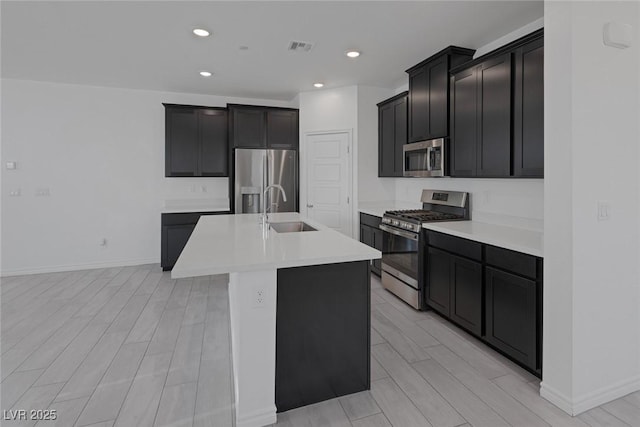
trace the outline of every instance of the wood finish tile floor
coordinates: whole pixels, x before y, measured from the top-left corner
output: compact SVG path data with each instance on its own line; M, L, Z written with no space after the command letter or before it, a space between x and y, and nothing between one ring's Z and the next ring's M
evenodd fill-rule
M1 282L1 405L3 410L56 409L56 421L1 421L3 426L98 426L102 427L175 426L203 426L230 427L233 423L232 387L228 303L228 275L173 280L156 265L115 268L3 278Z
M430 427L498 427L502 426L525 427L640 427L640 392L634 393L572 418L539 396L539 380L465 332L431 312L417 312L383 289L377 276L372 275L371 390L289 411L278 415L277 427Z
M1 409L57 409L57 421L21 422L2 421L2 425L131 427L144 426L231 426L233 409L228 314L227 275L174 281L156 265L10 277L1 280ZM512 426L519 427L553 426L612 427L640 427L640 391L572 418L538 396L539 380L462 331L431 312L416 312L380 287L378 276L372 276L372 390L281 413L276 426L301 427L307 426L400 427Z

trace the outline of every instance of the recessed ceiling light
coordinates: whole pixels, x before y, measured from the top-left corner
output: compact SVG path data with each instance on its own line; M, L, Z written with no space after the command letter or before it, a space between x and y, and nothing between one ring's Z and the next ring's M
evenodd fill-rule
M351 50L344 53L350 58L356 58L360 56L360 52L359 51Z
M204 77L209 77L213 74L211 72L205 71L201 71L199 74Z
M210 34L210 32L204 29L195 28L193 31L194 34L200 37L208 37Z
M317 82L316 84L315 82L313 86L317 88L321 88L325 85L323 83Z

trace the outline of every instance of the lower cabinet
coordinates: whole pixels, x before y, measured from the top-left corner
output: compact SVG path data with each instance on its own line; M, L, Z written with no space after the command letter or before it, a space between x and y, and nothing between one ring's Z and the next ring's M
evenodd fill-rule
M516 360L535 370L539 368L537 347L538 341L538 285L536 281L528 279L487 266L485 275L486 285L485 301L486 305L486 334L485 339L491 344Z
M541 377L542 289L542 259L533 256L440 233L428 231L424 249L425 293L426 305L470 332L532 372Z
M201 215L230 214L229 210L220 212L199 212L177 213L170 213L162 214L161 221L161 266L164 271L171 270L175 264L179 256L186 245Z
M383 245L383 232L378 227L381 222L381 218L372 215L361 213L360 216L360 242L379 250L382 251ZM381 259L377 259L371 261L371 271L379 276L381 275Z
M428 247L426 264L428 277L425 293L426 303L435 310L477 335L481 335L482 329L482 263L457 256L433 247Z

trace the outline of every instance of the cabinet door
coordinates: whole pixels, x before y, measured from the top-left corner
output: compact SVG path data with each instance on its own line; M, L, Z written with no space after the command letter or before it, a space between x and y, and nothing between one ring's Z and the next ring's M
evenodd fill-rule
M450 312L450 292L451 272L450 265L452 256L445 252L439 250L428 246L427 250L425 267L427 272L427 278L425 292L425 297L427 305L449 318Z
M515 359L532 369L537 369L536 345L537 341L536 318L537 295L536 282L489 267L486 267L486 292L485 296L486 314L486 340Z
M198 134L198 117L196 109L186 108L179 108L165 107L165 177L196 176L198 173L198 151L199 147Z
M449 127L448 118L449 110L448 82L449 78L448 71L448 58L445 56L430 64L428 69L429 81L428 134L426 135L427 139L433 139L447 136L449 132Z
M379 107L379 126L378 177L391 177L395 176L395 108L393 102Z
M163 252L162 266L163 270L170 270L175 264L179 256L186 245L188 240L194 229L196 224L185 224L183 225L177 225L163 226L162 231L164 235L163 239L165 246Z
M452 256L451 269L451 306L450 311L451 319L458 323L476 335L480 336L482 331L482 267L481 263L476 262L455 256Z
M403 147L407 142L407 121L408 101L406 96L394 102L394 139L393 172L393 176L399 177L403 177L403 166L404 160Z
M228 176L228 147L227 132L228 128L227 119L227 112L223 110L205 109L199 110L200 152L200 176Z
M230 108L232 116L232 125L231 134L234 147L249 148L266 148L266 119L264 109L260 108L244 108L246 107L236 108Z
M372 228L366 225L361 225L360 228L360 242L365 244L371 247L373 247L373 233Z
M298 111L288 110L267 110L267 121L266 125L267 133L267 144L269 148L280 149L298 149L299 142L298 121Z
M544 173L544 84L543 80L544 50L544 43L542 38L520 48L515 52L514 107L514 133L513 172L515 176L528 177L543 177Z
M452 79L451 107L452 111L451 160L451 175L459 177L470 176L475 176L476 170L477 128L477 66L454 75Z
M429 132L428 124L429 116L429 77L428 68L425 66L411 72L409 76L409 121L409 129L408 142L417 142L426 139Z
M478 115L479 125L477 143L477 175L491 177L510 177L511 155L511 52L499 57L491 59L481 64L478 69Z
M373 248L378 249L376 250L383 251L383 233L381 229L372 228L373 242ZM374 259L373 262L373 270L376 274L380 275L381 269L381 259Z

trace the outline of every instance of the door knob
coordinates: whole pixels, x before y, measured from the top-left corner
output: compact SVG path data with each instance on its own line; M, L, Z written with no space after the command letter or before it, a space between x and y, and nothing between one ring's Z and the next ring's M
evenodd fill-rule
M315 207L311 204L307 204L307 206L306 204L307 208L311 208Z

